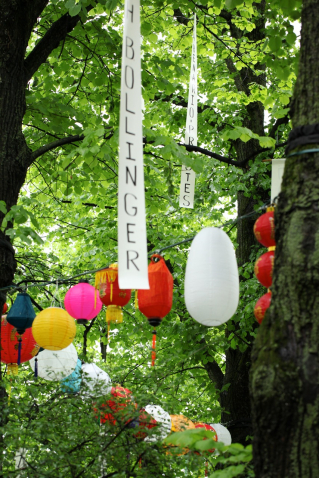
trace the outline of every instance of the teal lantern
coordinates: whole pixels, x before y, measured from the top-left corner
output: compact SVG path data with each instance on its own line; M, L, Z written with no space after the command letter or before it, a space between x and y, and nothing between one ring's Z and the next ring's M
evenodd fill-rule
M19 293L16 298L16 299L7 315L7 322L16 328L19 335L23 334L27 328L30 328L36 315L31 302L30 296L26 293Z
M17 362L19 366L20 364L21 357L22 339L21 335L25 332L26 329L31 327L34 319L36 315L32 306L30 296L26 293L19 293L16 298L16 299L7 315L7 322L17 329L18 337L18 360Z
M60 384L60 388L62 392L70 394L74 393L78 393L80 390L82 378L81 377L81 371L82 363L80 359L78 359L77 362L75 369L70 375L61 380Z

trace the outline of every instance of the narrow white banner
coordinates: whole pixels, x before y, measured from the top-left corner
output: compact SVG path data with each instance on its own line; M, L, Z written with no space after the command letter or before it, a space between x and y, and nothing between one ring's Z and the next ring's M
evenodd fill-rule
M197 54L196 31L196 13L194 19L193 39L192 48L191 68L189 89L185 139L185 144L197 146ZM195 179L196 175L192 168L182 165L180 191L180 199L179 203L180 207L193 208L194 206Z
M119 286L123 289L149 289L145 205L143 151L142 124L141 66L140 49L140 0L125 0L125 6L123 44L122 53L120 120L119 145L118 219L118 254Z

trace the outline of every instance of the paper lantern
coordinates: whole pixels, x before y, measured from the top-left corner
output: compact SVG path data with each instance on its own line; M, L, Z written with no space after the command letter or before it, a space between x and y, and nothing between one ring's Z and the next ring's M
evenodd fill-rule
M119 419L123 422L129 423L133 410L136 410L137 406L132 400L132 392L124 387L116 386L111 388L111 399L108 400L101 405L99 407L100 422L105 423L107 422L112 425L115 425ZM97 411L96 407L94 410Z
M81 393L92 396L97 397L109 394L112 388L111 379L109 375L104 371L96 365L92 363L84 363L82 366L82 379L83 385L81 391Z
M224 426L220 424L211 424L217 435L217 441L222 443L227 446L231 445L232 442L231 435L227 428Z
M217 441L218 437L217 436L216 430L210 425L205 423L195 423L195 428L203 428L207 430L211 431L215 433L215 435L212 439L215 441ZM214 453L215 449L209 449L208 452L210 453ZM206 440L207 438L205 437L202 439Z
M33 322L36 315L33 308L30 297L27 293L19 293L16 298L7 316L7 321L13 326L17 329L18 334L23 334L27 328L31 327Z
M144 440L148 435L148 434L147 430L151 430L151 429L157 426L157 421L148 413L143 409L142 409L139 414L139 415L138 419L133 420L128 426L130 428L137 428L138 432L133 434L134 437L140 439Z
M120 289L118 282L118 264L113 264L108 268L97 272L95 278L95 288L99 291L99 295L102 302L107 307L106 318L107 323L113 322L116 323L121 323L123 319L122 307L126 305L130 301L131 295L131 289Z
M195 425L191 420L186 417L182 415L170 415L171 419L171 431L174 432L179 432L184 431L188 429L194 429Z
M212 227L203 229L197 234L192 243L187 262L185 278L185 301L189 314L198 322L207 326L218 326L229 320L234 314L238 306L239 296L239 280L237 263L233 244L225 232L221 229Z
M2 317L1 322L1 362L8 364L8 373L15 374L18 372L18 351L19 343L18 339L20 336L12 325L8 323L6 319ZM28 361L38 353L40 347L37 345L32 333L31 327L24 332L21 338L21 343L22 345L21 350L20 363Z
M259 324L261 324L264 318L265 314L271 303L271 292L268 292L262 296L256 303L254 310L254 314L256 319Z
M40 312L34 320L32 327L33 336L38 344L45 349L56 351L61 350L69 346L75 337L76 332L76 328L74 320L63 308L51 307Z
M72 374L76 367L78 358L76 350L73 344L70 344L69 346L61 350L44 350L39 353L38 356L30 360L30 366L34 372L37 362L37 370L38 376L50 381L60 381Z
M8 306L5 302L3 306L2 314L6 314L6 313L8 309Z
M96 298L95 288L85 281L80 281L79 283L69 289L65 296L64 301L65 308L68 313L72 317L77 320L78 323L86 325L88 321L92 320L94 318L98 315L101 310L103 305L98 295Z
M274 208L269 207L271 208L267 208L267 212L260 216L256 221L254 227L254 233L257 240L259 242L265 247L270 248L268 247L272 247L276 246L275 237Z
M265 253L257 259L254 268L254 272L258 281L265 287L269 288L272 284L272 279L274 260L274 251L270 251Z
M80 391L82 378L81 377L81 369L82 363L80 359L78 359L74 371L60 382L60 388L62 392L70 394L74 393L78 393Z
M165 411L164 411L162 407L158 405L148 405L144 408L146 412L153 417L153 418L157 423L156 429L156 433L150 435L145 438L145 442L156 442L165 438L170 434L172 426L172 421L170 415Z

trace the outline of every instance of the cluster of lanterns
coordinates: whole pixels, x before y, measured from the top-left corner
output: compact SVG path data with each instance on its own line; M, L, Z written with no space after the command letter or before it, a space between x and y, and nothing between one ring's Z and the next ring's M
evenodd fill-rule
M257 279L263 286L268 288L268 292L261 297L257 302L254 309L254 315L259 324L263 321L266 311L269 307L271 302L271 293L270 288L272 284L272 280L275 250L276 246L275 239L274 210L273 206L266 209L268 211L258 218L254 226L254 233L256 238L263 246L268 248L268 252L264 253L255 263L254 271Z

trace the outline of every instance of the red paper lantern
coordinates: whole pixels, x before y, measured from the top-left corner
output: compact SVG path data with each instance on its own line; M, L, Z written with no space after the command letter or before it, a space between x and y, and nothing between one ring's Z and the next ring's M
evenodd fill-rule
M195 423L195 428L205 428L207 430L211 431L215 433L215 437L214 435L213 440L217 442L218 439L216 431L211 425L204 423ZM209 449L208 452L213 453L214 453L215 449ZM204 438L205 441L208 438Z
M121 308L129 302L131 297L131 289L120 289L118 282L118 264L113 264L108 268L96 273L95 282L95 288L99 291L99 295L102 302L107 307L106 320L108 322L121 323L123 319L123 313Z
M272 284L272 279L274 259L274 251L268 251L258 258L255 264L254 268L254 272L259 282L265 287L269 288Z
M16 374L18 370L18 349L19 343L18 338L20 338L22 346L21 349L21 354L20 363L28 361L38 353L40 347L37 345L33 336L31 328L26 329L23 335L19 336L15 327L8 323L6 319L2 317L1 322L1 362L8 364L8 373Z
M116 424L119 417L121 417L121 422L125 421L126 423L130 421L129 416L132 409L136 410L137 406L132 400L132 392L124 387L117 386L112 387L111 392L112 398L104 403L99 407L100 411L100 422L103 423L109 422L112 426ZM97 410L95 407L94 409L96 412ZM116 417L112 414L116 414Z
M8 309L8 306L5 302L3 306L2 314L6 314L6 313Z
M147 432L144 431L147 429L151 429L157 426L158 422L148 413L144 410L142 409L140 412L138 420L138 426L139 432L133 435L135 437L139 439L144 439L148 436Z
M254 227L254 233L257 240L264 246L268 248L276 246L275 239L275 229L274 216L274 212L273 208L268 208L266 213L260 216L256 221Z
M265 314L271 303L271 292L268 292L262 296L257 302L254 309L254 314L256 319L259 324L261 324L264 318Z
M173 297L173 278L166 265L163 257L157 254L151 255L151 261L148 267L149 289L147 290L138 290L138 305L140 310L148 319L150 325L157 327L165 316L169 313L172 307ZM152 367L155 364L156 354L155 350L156 346L156 331L154 328L153 332L152 355Z

